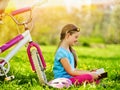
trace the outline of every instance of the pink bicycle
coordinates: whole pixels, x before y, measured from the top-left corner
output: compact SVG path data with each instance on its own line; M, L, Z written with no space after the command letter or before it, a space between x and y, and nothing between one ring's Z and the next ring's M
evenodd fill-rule
M9 76L7 75L10 70L10 66L9 62L13 56L17 53L19 49L25 45L27 45L27 52L31 66L33 71L36 72L40 83L42 84L46 84L47 82L46 76L44 71L46 67L46 64L43 57L42 53L38 44L34 42L33 41L31 36L30 31L28 28L28 24L31 22L32 18L32 9L31 7L28 7L24 8L17 10L14 11L9 14L0 15L3 17L6 16L6 15L11 17L17 25L23 25L24 27L24 31L23 33L18 35L14 38L6 43L4 45L0 46L0 54L4 52L8 49L15 45L17 45L4 57L0 57L0 76L5 76L5 79L8 80L12 79L13 77L14 76ZM29 13L29 18L27 20L23 22L19 22L15 17L15 15L17 15L22 13L24 12L29 12L30 14Z

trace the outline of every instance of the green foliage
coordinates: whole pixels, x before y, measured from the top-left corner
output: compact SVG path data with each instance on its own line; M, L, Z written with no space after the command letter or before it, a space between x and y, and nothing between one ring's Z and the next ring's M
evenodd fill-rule
M119 19L120 21L120 14L119 9L120 11L120 5L119 4L117 5L113 8L113 11L111 17L111 22L109 28L107 40L108 39L107 41L109 41L109 43L113 43L112 42L116 43L120 43L120 32L119 27L120 29L120 24Z
M94 43L99 44L104 43L104 41L101 37L95 36L88 37L80 36L79 41L80 45L90 47L92 43L93 44Z
M33 9L33 19L34 27L32 32L31 33L33 37L33 39L39 43L39 44L48 45L54 45L57 43L58 43L60 31L65 24L72 23L77 25L81 29L81 33L80 33L83 38L81 41L85 41L87 36L90 40L90 42L88 39L86 43L112 43L110 44L115 43L117 44L120 43L120 39L119 20L120 17L119 12L120 6L118 5L114 6L114 8L113 9L107 8L103 8L105 7L94 5L90 5L92 6L82 6L79 10L79 8L72 7L70 12L67 11L66 7L62 6L45 7ZM16 25L10 18L6 17L2 19L5 23L4 26L1 26L0 24L0 44L8 40L17 34L17 30L20 29L20 32L23 32L23 28ZM19 20L21 21L28 16L28 14L24 14L25 17L20 18ZM5 40L2 39L5 38ZM80 42L83 43L85 42ZM37 15L36 13L37 11ZM12 30L12 34L11 32Z
M114 23L114 27L117 29L119 29L120 27L120 22L117 20L120 20L120 14L119 9L120 11L120 5L116 5L114 8L112 15L112 18Z
M119 73L120 64L119 66L120 60L120 55L119 53L120 49L120 45L107 45L103 48L95 47L97 48L89 47L85 47L75 46L74 48L76 51L79 59L78 60L78 68L82 70L90 70L100 68L104 68L108 73L108 78L101 80L100 84L96 85L94 83L80 86L72 86L69 88L67 90L119 90L120 88L120 71ZM45 86L41 86L38 81L38 79L36 73L32 72L30 64L25 50L27 49L23 47L12 59L10 62L11 68L9 73L7 74L10 75L15 75L15 79L11 81L4 81L4 77L0 77L0 86L1 86L0 90L58 90L56 89L51 87ZM41 49L45 60L47 65L46 74L48 82L49 81L53 79L54 79L52 69L54 61L54 54L56 50L57 46L41 46ZM0 55L0 57L6 56L5 55L8 53L9 49L7 52ZM63 90L65 90L67 89L65 87Z

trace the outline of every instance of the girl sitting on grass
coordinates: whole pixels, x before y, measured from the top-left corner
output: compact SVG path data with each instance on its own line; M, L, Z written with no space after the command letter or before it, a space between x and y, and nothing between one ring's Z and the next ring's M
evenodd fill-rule
M57 50L55 55L54 62L53 72L54 74L54 78L66 78L70 79L72 83L76 85L81 84L84 82L91 83L95 81L97 82L99 80L97 80L100 75L99 75L94 72L82 70L79 70L75 67L77 67L77 57L75 52L73 48L72 47L78 40L79 35L80 33L80 29L74 25L72 24L68 24L64 26L61 32L60 37L60 42Z

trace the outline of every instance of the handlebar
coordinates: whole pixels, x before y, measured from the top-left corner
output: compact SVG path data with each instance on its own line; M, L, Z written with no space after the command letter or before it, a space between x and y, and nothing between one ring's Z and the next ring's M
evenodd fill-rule
M4 13L4 14L0 15L0 21L2 21L2 18L3 16L10 16L11 18L17 25L23 25L25 29L25 30L28 30L28 23L30 23L32 21L32 7L25 7L25 8L23 8L13 11L11 13ZM21 14L25 12L29 12L29 16L26 18L26 20L24 20L22 23L21 21L17 20L17 18L15 18L15 15ZM33 23L31 23L31 29L32 29L33 26ZM0 22L1 23L1 22ZM31 31L31 30L30 31Z
M2 17L7 15L8 16L9 16L13 19L16 24L20 25L24 25L26 29L28 23L30 23L32 19L32 10L34 7L39 5L45 2L46 1L48 0L42 0L42 2L41 3L37 2L30 7L27 7L23 8L13 11L9 14L5 13L6 14L1 14L0 17L0 21L2 21ZM21 14L22 13L30 11L29 19L28 17L27 20L23 22L19 22L15 17L15 15Z
M12 12L11 13L12 16L14 16L21 13L26 12L31 10L31 7L26 7L24 8L23 8L16 10Z
M23 8L13 11L9 14L6 14L9 16L13 19L16 24L21 25L25 25L29 23L30 21L31 23L32 18L31 13L32 15L31 11L32 13L32 8L30 7L27 7ZM27 12L30 11L30 13L29 17L26 21L22 22L20 22L17 20L16 19L14 16L25 12Z

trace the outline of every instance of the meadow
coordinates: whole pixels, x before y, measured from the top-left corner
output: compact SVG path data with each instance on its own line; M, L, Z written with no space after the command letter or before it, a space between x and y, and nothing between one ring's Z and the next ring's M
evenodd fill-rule
M105 45L101 47L99 46L87 47L79 46L75 46L74 49L76 50L78 57L78 68L82 70L90 70L100 68L104 68L108 73L108 77L101 80L100 84L96 85L94 83L80 86L72 86L69 88L64 88L61 90L120 90L120 52L120 45ZM37 76L32 70L26 53L26 48L24 47L11 59L10 63L11 67L9 72L8 75L14 75L15 77L16 78L10 81L4 81L4 77L0 77L0 90L57 90L57 89L46 86L41 86L38 81ZM41 46L41 49L45 60L47 65L46 71L45 71L47 78L48 81L54 79L52 70L54 59L54 54L57 47L55 46ZM8 52L9 50L0 55L0 57L5 56Z

